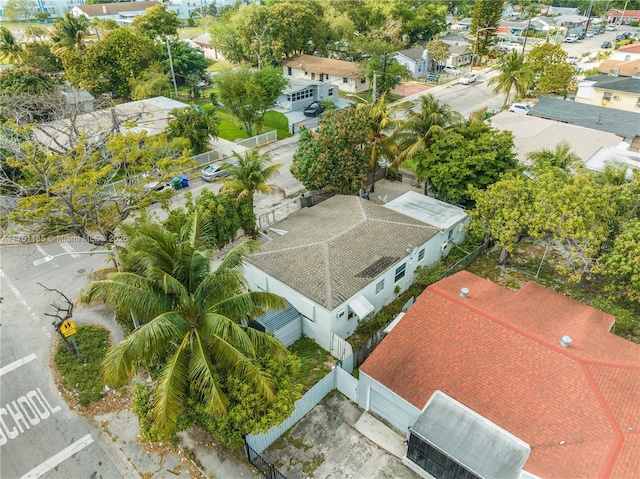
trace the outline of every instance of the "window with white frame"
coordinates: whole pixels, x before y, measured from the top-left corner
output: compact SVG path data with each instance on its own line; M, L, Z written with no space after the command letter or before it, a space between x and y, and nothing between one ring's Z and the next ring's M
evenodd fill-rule
M314 97L313 96L313 89L309 88L293 93L291 96L291 100L294 101L298 101L310 98Z
M403 263L403 264L396 268L394 282L396 283L401 280L405 276L406 272L406 263Z
M328 91L328 96L330 97L334 95L334 90L333 88L329 88Z
M376 285L376 295L380 294L384 289L384 279L381 279Z
M605 92L603 96L603 100L608 102L609 101L611 100L612 94L611 92Z

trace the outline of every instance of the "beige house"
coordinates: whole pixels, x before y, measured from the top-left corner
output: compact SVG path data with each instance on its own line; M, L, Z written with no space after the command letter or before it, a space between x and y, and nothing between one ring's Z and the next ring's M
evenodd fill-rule
M211 35L207 32L192 39L191 41L199 47L202 51L204 55L205 59L223 62L227 61L224 57L211 43Z
M284 77L291 79L300 79L331 83L335 85L342 91L355 94L364 92L370 89L369 81L366 78L364 69L357 63L308 55L296 55L282 62Z
M575 101L579 103L605 107L629 112L640 113L640 78L636 77L627 77L603 75L599 75L587 78L579 83Z

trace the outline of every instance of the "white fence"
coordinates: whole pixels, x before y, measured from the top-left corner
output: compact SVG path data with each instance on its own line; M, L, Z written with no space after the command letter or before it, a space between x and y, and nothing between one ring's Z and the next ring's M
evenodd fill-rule
M331 346L330 353L336 358L342 362L344 359L353 354L353 350L350 344L344 339L337 335L332 331Z
M258 147L277 141L277 129L272 131L268 132L245 139L241 140L235 140L234 143L247 148L254 148Z
M257 218L258 228L262 229L274 223L282 220L286 218L291 214L301 208L299 197L281 204L269 211L262 214Z

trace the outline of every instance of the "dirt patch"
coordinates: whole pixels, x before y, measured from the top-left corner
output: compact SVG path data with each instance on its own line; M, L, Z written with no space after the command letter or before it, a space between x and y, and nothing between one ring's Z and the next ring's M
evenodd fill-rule
M391 93L403 96L408 96L422 92L430 89L434 86L430 85L427 85L423 83L415 81L411 81L407 82L403 82L397 85L391 92Z

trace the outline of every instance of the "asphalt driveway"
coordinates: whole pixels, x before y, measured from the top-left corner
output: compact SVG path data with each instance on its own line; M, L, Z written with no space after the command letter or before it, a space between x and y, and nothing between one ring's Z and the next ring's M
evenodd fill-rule
M355 427L357 422L365 413L341 394L335 391L326 397L308 414L261 455L268 461L272 463L289 479L303 479L311 477L318 479L420 479L418 475L402 464L401 460L364 436Z

